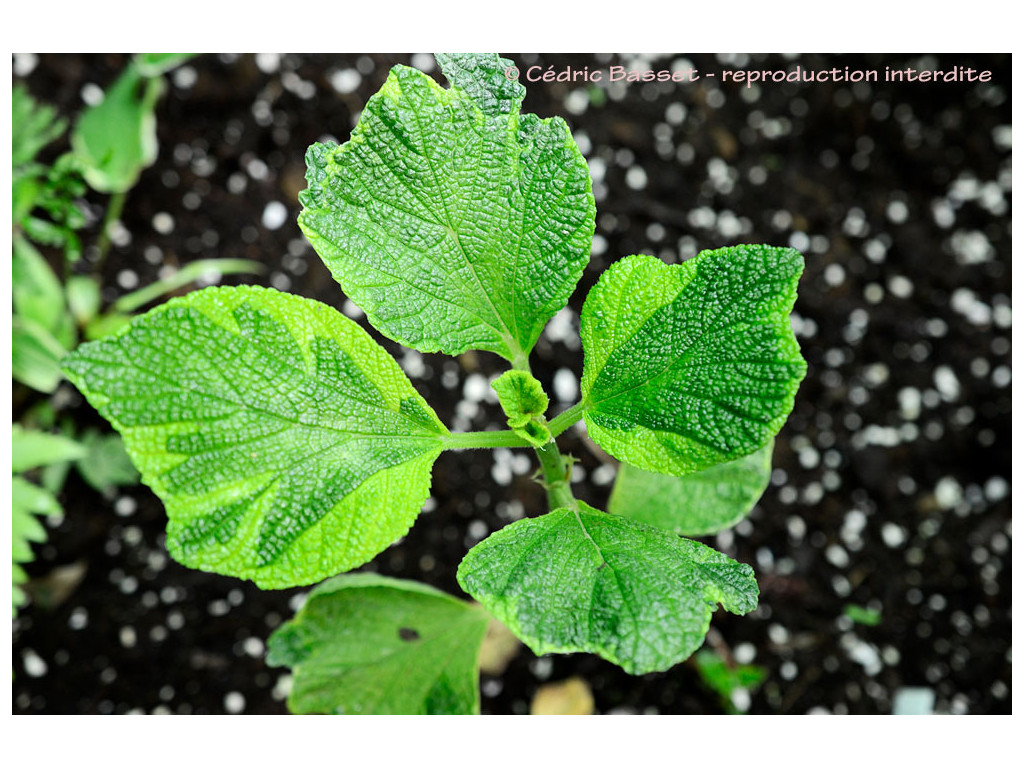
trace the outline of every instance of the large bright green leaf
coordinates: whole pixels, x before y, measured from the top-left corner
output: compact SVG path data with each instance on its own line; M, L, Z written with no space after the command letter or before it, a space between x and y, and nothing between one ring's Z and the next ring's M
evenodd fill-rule
M477 657L491 617L482 609L419 583L364 573L339 576L315 588L296 617L270 636L267 663L292 667L295 679L287 704L293 713L382 714L478 714L479 702Z
M580 323L585 356L582 390L583 413L590 436L616 458L646 470L678 475L697 471L756 451L778 432L793 407L795 393L807 369L789 321L804 258L794 249L747 245L704 252L680 265L667 265L653 256L639 255L620 260L603 275L586 300Z
M751 569L701 544L660 529L598 511L580 502L580 511L561 508L541 517L517 521L492 535L469 551L459 567L458 582L537 653L595 652L633 674L664 670L690 656L703 642L716 601L732 613L744 614L756 608L758 589Z
M315 144L306 152L308 189L301 193L300 226L339 283L383 334L417 350L457 354L469 349L487 350L522 363L549 319L566 303L588 260L595 223L595 211L588 168L563 120L518 114L524 89L510 84L494 89L508 62L491 55L439 59L454 86L447 91L421 72L402 66L394 67L382 89L369 100L349 141L343 145Z
M251 579L263 587L277 588L311 583L363 564L407 532L428 494L431 468L447 431L395 362L358 325L324 304L267 289L243 287L206 289L171 301L139 318L115 337L83 345L65 359L66 374L120 433L144 481L163 499L169 514L168 547L173 557L188 566Z
M608 504L609 512L672 531L680 535L697 536L708 535L733 526L749 513L768 485L771 473L771 460L774 443L772 439L766 446L742 458L713 466L705 470L680 477L649 472L621 463Z
M158 151L156 131L155 105L164 88L162 78L145 78L135 66L129 66L105 94L103 102L87 109L80 117L71 134L72 147L80 163L84 177L90 186L99 192L110 193L126 192L135 184L141 172L155 161Z

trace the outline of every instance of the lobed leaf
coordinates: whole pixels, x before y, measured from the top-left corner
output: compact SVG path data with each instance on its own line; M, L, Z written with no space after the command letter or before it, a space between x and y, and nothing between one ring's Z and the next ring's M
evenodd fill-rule
M679 477L644 471L627 464L621 464L608 502L609 512L688 536L704 536L731 527L748 515L767 487L771 476L771 460L774 441L770 440L766 446L740 459L719 464L702 471Z
M523 363L548 320L567 302L588 260L596 218L588 168L563 120L518 114L521 87L506 81L499 57L465 55L440 58L454 86L447 91L419 71L396 65L380 91L369 100L349 141L341 146L315 143L306 154L308 187L301 195L300 227L346 293L385 336L421 351L458 354L472 348L494 352L515 363Z
M295 618L274 632L269 641L267 661L272 665L293 667L294 680L287 704L293 713L382 714L479 714L479 699L477 658L490 618L485 611L425 585L366 573L336 577L315 588Z
M63 369L85 396L118 430L143 479L165 503L169 515L168 548L174 558L191 567L251 579L262 587L278 588L311 583L365 563L408 531L428 493L431 467L448 432L392 359L353 321L325 305L265 288L209 288L172 301L138 318L114 337L83 345L65 359Z
M518 521L490 536L467 553L458 570L458 582L537 653L593 652L633 674L665 670L687 658L702 645L716 601L730 612L744 614L756 608L758 589L750 566L736 562L710 548L668 532L598 511L579 501L579 511L562 508L540 517Z
M654 256L639 255L620 260L603 275L586 300L580 322L585 359L582 388L583 415L591 438L616 458L645 470L677 475L690 473L749 454L767 443L781 428L793 406L795 393L807 369L789 322L804 258L795 249L746 245L704 252L680 265L666 265Z

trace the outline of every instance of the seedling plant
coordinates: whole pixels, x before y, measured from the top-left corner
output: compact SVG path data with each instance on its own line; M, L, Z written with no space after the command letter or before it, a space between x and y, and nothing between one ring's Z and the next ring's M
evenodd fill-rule
M138 476L117 435L77 425L56 399L41 399L56 392L63 379L60 359L82 339L98 339L123 327L139 308L213 270L220 273L260 271L259 264L235 259L216 259L193 262L174 274L138 289L103 308L101 272L126 196L157 155L155 106L165 87L163 74L188 58L190 54L140 54L135 56L98 103L88 107L78 116L70 133L70 148L49 164L39 158L44 150L64 138L69 123L53 107L39 103L20 85L12 91L12 372L15 382L14 403L19 422L12 425L12 466L13 612L26 602L24 565L34 559L32 545L46 541L47 532L39 517L57 518L64 513L57 498L71 466L97 491L110 493L115 486L137 484ZM87 189L110 196L90 253L83 247L81 234L92 224L85 199Z
M563 120L520 113L525 88L507 75L512 63L495 55L438 55L449 89L417 70L398 65L365 108L347 143L310 146L299 226L342 288L380 334L415 350L456 355L475 349L501 356L509 366L493 383L508 429L451 433L389 355L357 323L320 302L260 287L208 288L171 301L134 320L115 335L80 347L64 359L63 371L120 433L137 468L168 509L167 549L180 563L277 589L319 583L296 616L271 636L267 662L294 670L289 706L293 712L386 713L478 713L477 658L492 615L537 654L591 652L635 675L669 669L700 649L716 606L741 615L755 609L759 593L752 569L689 537L728 528L747 513L767 486L773 438L786 420L806 369L789 321L804 260L795 250L754 244L720 248L672 266L648 254L623 257L604 273L585 299L580 324L584 363L579 402L556 415L530 367L531 352L547 322L568 302L587 264L596 222L588 167ZM471 548L458 568L458 582L474 603L421 584L366 572L340 575L364 565L410 530L429 494L432 466L443 450L530 448L537 457L550 511L512 523ZM556 439L582 420L591 440L622 463L607 513L573 494L571 464Z

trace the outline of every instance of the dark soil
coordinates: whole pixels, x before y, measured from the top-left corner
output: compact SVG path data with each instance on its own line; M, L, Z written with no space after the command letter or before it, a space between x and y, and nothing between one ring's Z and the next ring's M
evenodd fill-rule
M1010 712L1010 57L873 55L837 57L689 57L696 70L719 74L690 84L528 83L527 111L567 118L591 164L599 213L593 258L562 322L551 325L534 355L534 370L548 391L574 402L564 371L580 375L583 356L574 340L583 298L605 267L624 255L647 251L674 263L704 249L744 242L794 245L808 256L794 323L810 368L792 416L776 442L773 483L747 522L706 542L755 567L762 591L759 610L744 618L717 612L711 626L737 660L765 667L768 681L739 706L753 713L889 713L901 687L930 687L938 713ZM163 506L144 486L104 499L72 473L62 495L66 514L29 568L35 601L14 620L13 706L16 713L284 713L282 670L264 665L263 644L307 590L261 592L248 582L185 569L165 555ZM269 57L205 55L173 73L158 112L160 156L128 196L122 236L103 268L107 300L154 279L161 268L209 257L243 257L265 262L268 272L253 280L344 308L345 298L295 226L307 145L328 136L344 142L360 109L396 62L422 66L426 57L318 55ZM429 509L408 536L366 567L459 593L455 569L468 547L511 520L544 512L545 496L530 478L533 465L507 451L445 453L436 465ZM524 713L539 685L577 675L589 681L600 713L711 713L724 711L689 662L661 674L632 677L598 658L579 655L538 659L524 648L502 676L482 679L484 713ZM385 341L444 421L457 429L482 429L501 420L496 403L480 400L481 383L503 369L492 354L420 357ZM786 69L989 68L991 83L771 83L756 89L722 83L722 69ZM127 61L124 55L44 55L21 78L34 96L75 117L87 85L109 86ZM600 508L610 491L611 462L573 430L562 445L581 461L576 495ZM530 65L596 69L646 66L619 56L512 55L524 73ZM83 565L82 582L63 600L44 600L55 568ZM55 397L83 425L103 423L66 383ZM856 624L843 614L851 603L881 612L880 624ZM274 201L288 208L285 224L268 229L263 212ZM15 390L15 420L32 399ZM673 56L650 60L654 69L672 66ZM97 220L107 200L92 195Z

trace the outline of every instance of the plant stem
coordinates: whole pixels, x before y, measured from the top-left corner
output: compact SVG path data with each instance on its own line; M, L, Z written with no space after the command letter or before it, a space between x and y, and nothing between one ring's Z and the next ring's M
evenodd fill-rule
M514 355L514 359L512 361L512 368L532 375L528 354L519 349Z
M553 437L556 437L581 419L584 406L582 401L559 414L547 424Z
M499 431L485 431L453 433L444 438L444 449L451 450L508 447L532 447L529 441L510 430L503 430Z
M208 259L191 262L170 277L152 283L121 297L115 302L113 307L116 312L131 313L148 303L164 295L193 282L209 272L216 272L222 275L245 273L255 274L264 271L264 265L247 259Z
M117 192L112 195L104 217L97 245L98 249L98 256L94 268L95 273L99 273L107 255L110 245L110 238L109 231L114 222L120 218L126 200L127 192Z
M564 458L560 453L556 444L553 440L536 450L542 468L550 509L568 508L572 510L578 510L576 500L572 494L570 484L571 472Z

